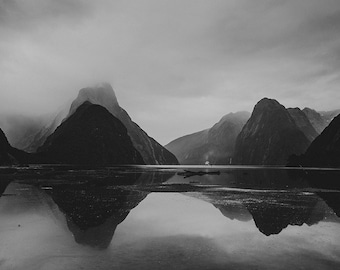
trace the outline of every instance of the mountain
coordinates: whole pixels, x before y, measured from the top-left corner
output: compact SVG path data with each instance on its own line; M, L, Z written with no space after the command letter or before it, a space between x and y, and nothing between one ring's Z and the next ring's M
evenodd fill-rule
M145 164L178 164L176 157L152 138L135 123L131 119L125 110L120 107L114 92L110 84L104 83L94 87L90 87L81 89L77 97L73 102L70 108L68 103L57 113L44 118L43 121L35 121L27 127L17 129L17 125L13 125L15 130L15 143L19 148L31 153L36 152L38 148L42 146L46 140L66 118L70 117L77 109L81 105L86 101L105 107L109 112L122 121L126 128L135 148L140 152ZM25 131L29 129L29 133Z
M284 106L275 100L266 98L264 98L257 103L250 118L238 136L236 140L234 162L235 164L254 165L286 165L289 156L293 154L301 154L306 150L310 143L310 142L296 124L294 120Z
M302 110L305 114L309 120L312 125L318 133L319 134L321 133L328 124L327 120L322 117L321 114L314 110L310 108L307 107Z
M338 115L311 144L304 155L301 157L301 161L302 165L307 166L330 167L340 167L340 115Z
M0 129L0 166L3 165L9 165L27 163L28 161L28 154L22 151L12 147L9 143L2 129Z
M67 116L70 107L70 103L69 103L59 109L57 113L46 114L39 116L31 116L12 114L2 115L0 118L0 125L3 129L7 136L8 140L12 146L18 149L23 150L30 153L34 153L45 141L48 136L52 134L55 130L61 123L63 119Z
M198 148L202 145L206 145L208 136L209 129L207 129L198 132L183 136L172 141L166 145L164 147L175 155L178 160L180 164L191 164L189 163L196 164L194 163L199 164L194 161L190 161L190 159L193 159L191 154L189 152L193 150L194 149ZM204 157L203 156L201 161L204 164L205 161L203 161Z
M143 160L138 151L134 148L126 129L124 125L106 109L99 105L94 105L89 102L85 102L55 130L53 134L49 136L43 146L38 149L38 155L44 162L74 164L87 164L98 165L121 164L144 164Z
M26 138L26 142L22 149L28 152L32 153L36 152L38 148L42 146L46 140L48 136L50 136L62 122L66 116L68 111L68 110L63 109L59 111L56 115L50 116L46 119L37 131Z
M0 120L0 124L10 144L14 147L20 149L25 149L31 141L34 134L38 132L41 128L45 119L44 117L37 117L22 115L12 114L7 115L2 115Z
M291 117L294 119L295 123L299 129L303 132L309 141L312 142L319 134L312 125L311 123L304 112L298 108L289 108L287 109Z
M324 111L320 111L318 112L321 116L327 123L327 126L334 118L335 117L340 114L340 109L336 109L338 110Z
M233 157L236 138L251 115L247 112L239 112L235 113L231 113L226 115L217 123L212 128L181 137L171 142L165 146L170 152L174 153L181 164L203 164L207 161L213 164L229 164L229 160Z
M118 118L125 126L135 148L139 151L143 158L145 164L178 164L176 157L153 139L135 123L131 119L127 112L119 106L118 101L110 84L105 83L94 87L84 88L80 90L77 98L73 102L70 109L68 117L69 117L76 111L78 107L86 101L103 106L114 116Z

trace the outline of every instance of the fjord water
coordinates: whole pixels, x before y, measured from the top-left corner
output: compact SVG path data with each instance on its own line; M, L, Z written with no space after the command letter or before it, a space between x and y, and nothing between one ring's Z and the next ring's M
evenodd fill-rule
M0 168L0 269L178 269L339 269L340 262L340 170L309 170L253 167L186 167L162 166L92 168L63 166L40 166L25 168Z

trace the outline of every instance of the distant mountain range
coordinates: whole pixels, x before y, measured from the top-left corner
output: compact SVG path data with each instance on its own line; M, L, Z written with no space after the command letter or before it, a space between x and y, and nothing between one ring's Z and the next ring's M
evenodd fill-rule
M33 153L37 151L40 153L30 155L31 161L35 162L82 163L106 164L113 162L112 164L137 164L178 164L176 157L153 139L135 123L131 119L125 110L120 107L111 85L104 83L94 87L84 88L80 90L78 96L73 102L69 110L62 109L55 117L48 117L49 122L45 119L36 121L30 120L23 124L18 125L18 128L5 126L16 135L14 140L15 144L20 146L28 152ZM95 125L100 123L100 117L94 115L97 114L103 116L104 111L96 107L86 108L92 113L84 113L84 107L78 114L77 111L85 102L105 108L105 119L109 122L103 123L96 136L94 131L99 128ZM130 147L124 137L120 125L115 135L113 129L108 126L118 127L117 120L127 131L127 137L132 143L133 147L137 152L132 159L124 159L124 155L129 155ZM97 119L88 123L79 115L84 115ZM123 158L120 160L113 158L119 154ZM84 131L90 132L81 132L78 127L82 125ZM21 139L17 135L21 131L23 131ZM112 151L107 149L108 146L113 147ZM99 154L101 148L104 152ZM101 145L95 146L95 142ZM110 118L107 113L114 117ZM102 140L98 140L100 135ZM143 158L136 157L140 155ZM76 113L77 117L73 116ZM116 153L113 153L116 148ZM97 147L96 151L93 150Z
M236 113L231 113L226 115L217 123L209 129L181 137L171 142L164 147L175 154L181 164L204 164L207 160L213 164L228 164L234 154L235 140L250 116L249 112L238 112Z
M117 99L111 85L106 83L90 88L84 88L80 90L77 98L73 101L68 115L72 115L77 108L84 102L86 101L103 106L113 115L121 121L125 126L135 148L139 151L143 158L145 164L178 164L176 157L153 139L147 135L148 134L135 123L131 119L127 112L119 106Z
M216 124L211 128L181 137L171 142L165 146L168 150L175 154L181 164L205 164L206 160L211 164L276 165L286 165L290 156L303 154L311 143L324 129L336 115L340 110L319 113L312 109L308 108L301 109L297 108L286 108L277 101L272 99L265 98L257 103L251 115L245 112L241 112L226 115Z
M63 109L54 116L37 119L12 117L13 123L0 118L0 128L4 127L9 133L13 147L9 143L4 133L1 132L0 164L27 163L40 163L53 162L62 163L111 164L179 164L206 164L279 165L289 165L340 166L337 156L339 152L338 135L339 126L335 117L340 110L318 112L312 109L286 108L274 99L264 98L256 104L252 113L244 112L229 113L211 128L181 137L163 147L132 121L127 112L120 107L111 85L104 83L94 87L82 88L68 110ZM26 153L15 148L19 146L32 154Z

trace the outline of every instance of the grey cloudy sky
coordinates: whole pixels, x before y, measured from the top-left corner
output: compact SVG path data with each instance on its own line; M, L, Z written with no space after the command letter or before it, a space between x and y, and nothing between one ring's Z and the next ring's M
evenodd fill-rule
M225 114L241 110L251 111L256 102L264 96L274 98L287 107L311 107L319 110L340 109L340 0L332 0L138 0L132 1L118 0L0 0L0 113L9 112L36 114L54 111L76 96L79 89L103 81L111 82L120 103L140 126L159 142L164 144L177 137L209 127Z

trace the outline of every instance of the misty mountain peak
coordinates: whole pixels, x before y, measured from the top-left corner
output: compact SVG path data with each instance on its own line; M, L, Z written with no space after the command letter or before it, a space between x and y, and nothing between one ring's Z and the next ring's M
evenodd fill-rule
M237 112L235 113L230 113L222 117L219 122L209 129L204 130L178 138L167 145L165 147L176 155L181 164L204 164L208 160L214 164L229 164L230 159L233 155L235 142L236 138L251 115L249 112Z
M127 134L127 130L123 123L117 118L112 115L107 109L99 105L93 104L86 100L82 105L78 107L74 113L59 126L53 134L49 136L43 146L38 149L40 156L51 162L71 164L94 164L98 165L109 164L144 164L141 154L133 147L131 139Z
M145 163L148 164L179 164L175 156L164 148L152 138L135 123L131 119L127 112L119 106L115 93L112 87L109 83L102 83L95 86L81 89L76 99L72 103L67 119L76 112L77 108L87 101L95 105L100 105L109 111L113 116L118 118L124 125L127 129L134 146L141 154Z
M79 91L78 97L98 98L106 97L111 99L111 102L113 99L116 103L117 101L117 99L114 91L112 87L109 83L105 82L103 82L91 87L84 88Z
M244 120L244 119L248 120L250 116L250 113L246 111L240 111L238 112L232 113L232 112L225 115L220 119L219 123L232 120L237 120L241 119Z
M100 105L106 108L111 112L116 110L120 108L114 91L112 87L109 83L104 82L91 87L82 88L79 92L77 97L73 102L70 109L69 115L71 115L75 112L78 107L86 101L88 101L94 104Z

